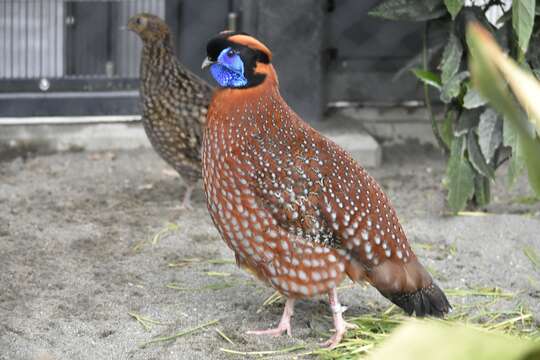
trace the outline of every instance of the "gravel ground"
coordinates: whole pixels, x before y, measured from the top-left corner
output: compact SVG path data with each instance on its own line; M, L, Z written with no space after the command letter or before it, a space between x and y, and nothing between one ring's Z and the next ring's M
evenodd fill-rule
M327 331L331 326L326 298L299 302L293 320L293 337L265 338L244 335L245 331L275 325L281 313L281 303L261 308L262 302L273 293L231 263L213 264L208 259L233 259L232 253L220 239L207 214L202 191L195 192L196 209L185 213L177 208L184 190L181 180L149 149L132 151L89 153L66 153L0 162L0 360L105 359L189 359L232 358L219 348L242 350L268 350L297 345L315 346L322 339L317 330ZM434 274L442 288L497 287L517 293L517 297L497 304L503 309L524 303L540 319L540 274L522 250L530 245L540 254L540 203L526 204L520 198L529 194L524 178L509 192L502 181L494 187L495 198L487 216L446 216L441 181L444 171L444 163L435 149L409 145L384 149L385 161L383 167L370 171L387 191L397 210L409 238L423 262ZM390 304L373 289L356 286L341 291L342 301L349 306L348 316L376 312ZM157 336L167 336L215 320L219 322L203 331L171 341L139 346ZM130 316L130 311L160 321L147 330ZM152 244L153 236L170 223L176 224L177 230L162 231L163 235ZM235 344L229 344L218 335L215 328L228 335ZM450 298L454 302L469 302L469 298ZM184 259L201 259L186 264ZM171 262L184 265L170 267ZM503 168L498 178L504 179Z

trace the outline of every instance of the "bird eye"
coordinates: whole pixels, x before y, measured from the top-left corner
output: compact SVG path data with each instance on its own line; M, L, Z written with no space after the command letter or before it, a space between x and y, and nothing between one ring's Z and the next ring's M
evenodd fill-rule
M228 51L227 54L228 57L232 57L234 56L236 52L235 51L231 49L231 50Z
M141 25L142 21L140 17L137 17L135 21L137 25Z

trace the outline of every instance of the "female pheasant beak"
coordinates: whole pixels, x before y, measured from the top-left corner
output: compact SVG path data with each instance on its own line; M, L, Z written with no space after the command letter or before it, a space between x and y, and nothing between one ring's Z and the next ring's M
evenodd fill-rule
M211 60L207 57L206 57L203 62L201 66L201 70L202 68L203 70L207 68L213 64L217 62Z

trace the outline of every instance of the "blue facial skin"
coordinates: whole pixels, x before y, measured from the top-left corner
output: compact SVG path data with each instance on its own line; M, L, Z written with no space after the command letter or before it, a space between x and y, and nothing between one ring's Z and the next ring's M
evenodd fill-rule
M210 73L219 85L226 88L236 88L245 86L247 84L247 80L244 76L244 65L238 53L237 53L229 47L223 50L218 57L216 62L210 66Z

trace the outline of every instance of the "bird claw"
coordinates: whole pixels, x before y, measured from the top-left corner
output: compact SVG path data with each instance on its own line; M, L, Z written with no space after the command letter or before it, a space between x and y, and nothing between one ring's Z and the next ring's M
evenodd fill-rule
M247 331L246 334L257 335L268 335L276 337L282 335L285 331L289 337L291 334L291 317L293 314L294 302L295 300L291 298L288 298L285 305L282 317L277 327L272 329L262 330Z
M358 325L346 322L345 323L345 328L348 329L358 329L359 327Z
M189 200L187 203L182 203L178 206L174 208L178 210L181 211L185 211L192 210L194 209Z
M321 347L325 347L331 349L335 348L341 341L343 337L348 329L358 329L358 325L346 322L343 322L343 327L340 331L332 330L335 332L333 336L328 340L323 343L320 344Z
M320 344L321 347L326 347L324 348L332 349L336 347L341 341L346 331L344 329L343 331L337 332L328 340L323 343Z
M183 200L182 201L178 209L181 210L193 210L193 207L191 201L192 194L194 187L194 185L188 185L184 194Z
M277 328L268 329L264 330L257 330L247 331L246 334L255 335L269 335L275 337L281 336L285 331L289 337L290 335L291 337L291 327L290 323L288 324L282 324L280 323Z

